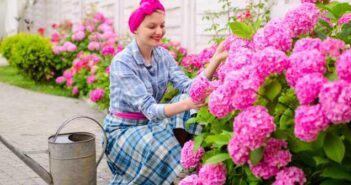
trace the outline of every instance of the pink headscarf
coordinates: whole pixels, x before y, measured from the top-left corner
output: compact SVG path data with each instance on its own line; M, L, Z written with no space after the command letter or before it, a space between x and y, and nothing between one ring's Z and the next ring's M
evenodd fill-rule
M141 0L139 8L132 12L132 14L130 15L128 23L129 23L129 27L131 32L134 33L145 17L146 15L150 15L157 10L165 11L164 6L158 1L160 0Z

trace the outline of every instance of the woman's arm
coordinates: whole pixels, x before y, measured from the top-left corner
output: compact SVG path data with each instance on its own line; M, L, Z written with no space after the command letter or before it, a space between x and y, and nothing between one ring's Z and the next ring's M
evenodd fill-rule
M214 73L220 64L220 63L226 59L228 55L227 51L226 51L224 46L224 42L223 42L219 44L214 55L210 60L209 64L204 71L204 75L209 79L211 79Z

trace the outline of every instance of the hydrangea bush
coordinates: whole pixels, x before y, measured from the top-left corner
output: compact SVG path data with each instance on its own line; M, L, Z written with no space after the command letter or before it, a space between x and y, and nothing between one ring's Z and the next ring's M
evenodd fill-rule
M351 32L351 5L347 3L320 1L310 1L302 0L298 7L290 11L282 18L271 20L261 28L259 20L254 24L230 23L233 33L225 39L228 58L217 70L215 78L209 80L200 78L192 84L189 95L197 102L208 102L208 107L201 108L196 117L190 119L187 124L197 123L203 126L202 133L186 144L182 151L182 164L185 168L193 170L193 173L184 179L179 184L272 184L276 185L315 184L351 184L351 162L351 75ZM183 58L187 70L202 70L207 64L197 55L188 55L189 58Z

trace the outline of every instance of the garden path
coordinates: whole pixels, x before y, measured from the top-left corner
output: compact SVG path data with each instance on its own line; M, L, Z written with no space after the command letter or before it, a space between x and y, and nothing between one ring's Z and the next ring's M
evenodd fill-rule
M72 98L54 96L30 91L20 88L0 83L0 135L11 143L16 147L24 151L35 151L46 150L48 146L48 137L54 134L59 127L64 121L79 115L85 115L93 118L97 120L101 123L105 114L99 111L84 101ZM43 180L20 160L0 142L0 185L42 185L46 184ZM97 152L101 153L101 130L89 120L80 119L74 121L62 130L63 132L78 131L84 131L94 133L97 139ZM104 158L98 168L98 185L106 185L111 175ZM44 153L38 154L29 154L32 158L40 163L47 170L49 166L48 155ZM6 62L0 60L0 66Z

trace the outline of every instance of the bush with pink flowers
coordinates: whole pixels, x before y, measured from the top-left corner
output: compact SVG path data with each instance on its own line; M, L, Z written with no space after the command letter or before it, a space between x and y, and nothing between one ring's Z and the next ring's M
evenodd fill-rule
M201 108L196 117L190 119L187 124L198 123L204 127L202 133L194 138L193 151L203 148L205 152L196 166L194 174L185 178L181 183L188 184L302 184L351 184L351 162L351 51L350 20L351 3L302 0L300 5L286 14L283 18L272 20L260 28L256 24L230 23L233 33L224 40L229 55L227 59L217 70L215 78L211 81L204 79L193 84L189 92L194 101L208 103L208 107ZM206 66L206 55L190 55L182 60L187 71L197 74ZM225 181L221 178L224 172L226 176ZM222 171L219 166L226 166Z

